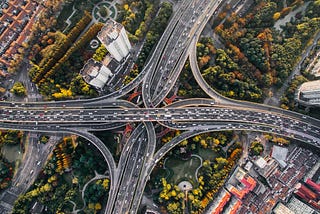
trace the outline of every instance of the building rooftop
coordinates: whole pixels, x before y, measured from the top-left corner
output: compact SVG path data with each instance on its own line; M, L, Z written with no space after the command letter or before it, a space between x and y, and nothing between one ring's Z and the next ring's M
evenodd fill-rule
M266 160L264 158L260 157L255 161L255 164L259 167L263 169L267 164Z
M271 213L274 208L276 207L278 202L282 202L290 209L295 213L304 213L303 211L297 212L289 207L285 202L288 202L292 196L292 194L295 190L294 186L305 176L308 171L312 169L314 165L318 162L319 156L311 151L307 149L299 147L294 147L289 153L287 159L287 166L282 170L274 170L270 168L271 172L273 170L274 172L269 174L265 177L267 182L268 183L262 183L258 181L253 191L247 193L246 196L241 199L242 205L238 212L242 214L255 213ZM269 168L269 163L273 163L269 160L274 160L275 163L278 163L274 159L266 157L262 163L266 162L264 168L267 169ZM260 169L255 169L258 167L252 167L250 171L250 176L255 177L255 173L252 173L256 170L262 170ZM313 204L316 202L312 201L309 204L315 208L319 205ZM235 189L239 186L234 185Z
M253 190L256 186L257 182L242 169L243 168L237 167L235 170L235 171L232 176L235 176L238 182L236 184L233 180L232 182L231 180L232 184L228 182L227 187L228 190L239 199L240 199L244 198L246 194Z
M245 170L250 171L251 167L252 169L253 163L250 161L248 161L244 167Z
M295 213L312 214L314 213L314 209L313 209L298 199L294 197L292 197L289 202L288 204L287 202L287 207Z
M286 148L275 145L274 145L272 149L272 158L276 159L282 168L286 167L287 163L286 165L286 160L288 152L288 149Z
M116 71L120 64L115 60L117 59L115 59L108 54L101 63L112 71Z
M242 204L243 203L239 200L235 198L232 198L228 206L224 209L223 214L236 214L240 208Z
M275 145L274 145L272 149L272 158L276 159L277 160L287 161L286 160L288 152L288 149L286 148Z
M274 214L295 214L295 213L283 204L282 203L278 203L274 209L273 210Z
M36 16L40 13L41 7L36 7L38 6L36 2L31 0L12 0L8 1L1 1L2 15L0 18L0 69L4 69L10 65L10 61L13 59L19 48L29 35Z
M89 59L85 65L84 65L83 69L81 69L80 73L82 76L90 78L91 77L95 77L97 76L100 69L102 65L102 64L92 59Z
M120 32L123 27L120 23L118 23L112 19L110 18L109 18L106 23L102 28L98 34L98 36L99 40L104 41L107 45L111 43L113 41L119 36Z
M311 81L303 83L300 87L300 91L302 92L313 91L320 91L320 80L314 80L316 81Z
M212 214L216 214L221 213L224 207L230 199L231 198L231 194L223 188L213 202L210 208L208 213Z
M220 201L218 203L215 209L212 213L213 214L217 214L221 212L226 204L230 199L231 195L229 192L225 191L222 196Z
M257 171L259 174L266 178L273 174L274 173L278 170L279 163L274 159L268 156L263 157L265 158L259 157L254 163L255 165L259 167Z
M80 71L80 75L82 75L83 79L89 84L94 86L98 88L102 88L106 85L104 84L109 84L112 79L113 74L109 68L107 67L108 65L106 61L105 63L106 65L103 64L94 60L93 58L90 58L84 66Z
M312 188L319 193L320 193L320 184L318 184L313 181L309 178L306 180L306 184L307 184Z

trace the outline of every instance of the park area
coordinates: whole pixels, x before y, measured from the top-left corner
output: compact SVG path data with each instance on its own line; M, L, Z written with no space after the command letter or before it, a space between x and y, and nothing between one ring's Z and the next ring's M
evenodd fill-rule
M58 28L63 32L68 32L81 18L84 14L84 10L90 13L94 19L93 22L100 22L105 23L108 18L117 19L117 14L116 1L97 1L99 0L91 1L80 0L78 1L71 1L65 4L57 20L58 22Z
M92 14L96 21L102 22L106 22L106 21L110 16L112 19L116 19L117 17L117 12L116 7L113 3L109 3L109 2L104 1L94 6L93 12Z
M182 181L184 180L188 180L189 181L193 184L197 184L197 177L196 173L198 168L201 167L201 157L196 156L192 156L190 159L186 160L171 157L165 160L165 168L170 172L169 174L168 181L173 182L171 183L177 184Z

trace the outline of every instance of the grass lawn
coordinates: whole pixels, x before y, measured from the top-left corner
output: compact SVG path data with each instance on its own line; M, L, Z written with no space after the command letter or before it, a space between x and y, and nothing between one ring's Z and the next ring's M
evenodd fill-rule
M93 133L103 142L104 142L107 147L110 151L115 159L116 163L117 162L119 157L116 155L117 151L117 146L118 146L117 142L114 138L114 134L110 131L99 131Z
M116 11L115 12L116 8L114 7L110 7L109 10L110 8L111 12L110 16L114 19L116 19L115 15Z
M114 5L113 7L110 3L106 2L102 2L104 3L99 3L95 9L94 12L94 16L98 21L103 22L106 18L110 17L114 19L116 19L116 9ZM105 17L100 17L99 13L99 9L102 7L104 7L108 8L108 10L109 14Z
M165 170L167 169L159 168L157 173L157 177L162 178L167 178L168 174L169 173Z
M197 182L195 175L196 169L200 166L201 162L200 159L196 157L192 157L191 159L187 160L183 160L171 157L167 159L165 163L165 167L170 168L174 173L174 175L170 178L170 182L172 182L176 184L179 184L176 182L180 181L181 178L186 178L192 181L195 185Z
M63 31L63 29L68 25L65 22L69 17L72 13L73 11L73 3L67 3L69 4L65 4L62 10L57 19L57 28L62 31Z
M74 202L76 203L77 207L77 209L81 209L83 205L83 202L81 196L81 192L77 190L79 189L76 186L75 191L76 189L77 193L73 201ZM64 173L62 176L63 180L71 186L72 186L72 180L73 178L71 173ZM73 206L70 202L69 204L67 203L66 209L72 211Z
M71 186L72 184L72 180L73 178L71 173L63 173L62 178L63 176L64 181L70 184Z
M198 155L202 157L204 161L205 160L208 160L212 161L217 157L221 156L221 155L209 149L207 149L199 148L198 153Z
M1 152L4 157L10 162L20 161L22 157L22 153L20 149L20 144L11 145L5 144L2 147Z

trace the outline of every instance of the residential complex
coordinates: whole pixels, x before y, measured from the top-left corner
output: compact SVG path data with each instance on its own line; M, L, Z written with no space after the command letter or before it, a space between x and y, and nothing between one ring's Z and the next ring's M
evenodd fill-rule
M125 59L129 56L131 45L129 41L124 27L120 24L109 18L105 25L98 34L98 38L102 44L106 46L106 47L109 52L102 62L98 62L91 58L84 66L80 73L83 77L86 82L91 85L101 90L105 85L110 83L112 79L111 77L121 69L123 64L125 63Z
M100 63L95 61L92 59L88 60L88 61L80 72L86 82L91 85L98 88L103 88L103 87L108 80L109 80L112 75L112 74L109 68Z
M112 19L110 17L106 23L105 25L98 34L98 38L101 42L101 43L105 45L110 54L119 62L120 62L129 55L131 48L132 48L127 36L126 32L123 26Z
M18 50L26 40L31 31L32 26L37 15L41 9L35 1L27 0L1 0L0 11L0 74L4 75L11 61L18 52Z
M216 197L207 213L213 214L214 213L237 213L241 214L256 213L272 213L281 214L305 213L316 214L320 209L319 203L320 201L320 190L319 177L320 171L319 162L319 156L306 149L300 147L296 147L284 158L279 161L286 161L285 165L278 163L278 160L268 156L264 157L258 157L253 163L249 160L243 167L237 167L234 171L217 197ZM277 152L276 156L279 155L279 147L271 149ZM287 154L288 150L282 149L283 153Z

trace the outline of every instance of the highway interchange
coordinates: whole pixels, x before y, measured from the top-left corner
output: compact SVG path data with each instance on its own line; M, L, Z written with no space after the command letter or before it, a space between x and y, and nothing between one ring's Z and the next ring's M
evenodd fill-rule
M320 121L300 114L268 106L246 102L228 99L218 94L203 80L196 62L196 43L206 23L219 7L220 1L198 0L185 0L180 2L177 10L171 19L165 31L141 73L131 83L108 95L92 99L54 102L19 103L5 102L0 102L0 129L14 129L35 132L59 132L76 134L88 140L100 150L108 165L111 182L108 201L104 213L136 213L148 178L157 162L171 149L183 140L198 134L212 131L235 130L247 130L273 133L294 139L320 147ZM164 107L159 107L160 104L173 88L188 57L195 77L200 86L212 99L204 99L198 98L180 101ZM110 152L103 142L88 131L110 130L124 126L127 122L140 124L136 126L124 147L118 164L116 164ZM167 127L186 131L155 152L156 136L154 126L155 122ZM132 103L118 99L141 85L142 87L142 95L145 109Z

